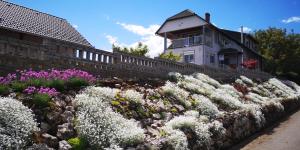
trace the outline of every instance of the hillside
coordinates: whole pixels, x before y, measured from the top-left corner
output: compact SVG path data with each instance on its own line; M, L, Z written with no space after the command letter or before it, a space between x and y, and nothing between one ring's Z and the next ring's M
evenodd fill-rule
M242 76L233 83L223 84L201 73L195 73L191 75L182 75L178 73L169 73L169 80L155 80L146 82L126 81L117 78L108 80L97 79L86 72L75 70L68 70L62 71L53 70L40 72L27 71L11 74L6 77L0 77L0 94L4 97L0 97L0 148L5 149L74 149L78 150L83 149L174 149L178 150L193 149L214 149L227 148L267 126L300 106L300 86L290 81L282 81L272 78L264 82L253 80Z

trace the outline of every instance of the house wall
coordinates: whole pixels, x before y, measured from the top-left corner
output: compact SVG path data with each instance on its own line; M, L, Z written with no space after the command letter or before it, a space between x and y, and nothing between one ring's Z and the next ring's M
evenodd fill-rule
M173 53L181 56L181 58L179 62L184 62L184 52L191 51L195 52L194 53L194 64L201 65L203 64L203 45L198 45L200 46L194 46L181 48L171 49L167 50L167 54L169 52L173 52Z
M166 22L162 28L160 29L158 33L163 33L167 32L180 30L185 29L201 26L202 26L208 23L202 20L195 16L191 16L193 17L190 17L179 19L174 20Z

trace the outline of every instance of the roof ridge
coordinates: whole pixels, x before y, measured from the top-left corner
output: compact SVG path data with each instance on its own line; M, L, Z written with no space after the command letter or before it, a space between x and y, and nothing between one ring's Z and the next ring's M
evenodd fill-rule
M242 33L240 31L236 31L227 29L220 29L223 30L231 32L233 32ZM250 35L252 34L244 32L243 33L243 34Z
M53 17L64 20L66 20L66 19L56 16L43 12L33 9L27 7L17 4L3 0L0 0L0 2L2 2L13 5L27 9L28 9L35 12L47 15Z

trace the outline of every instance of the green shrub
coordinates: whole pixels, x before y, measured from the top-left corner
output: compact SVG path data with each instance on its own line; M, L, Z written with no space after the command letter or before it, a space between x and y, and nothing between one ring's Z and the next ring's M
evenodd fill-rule
M68 140L68 142L72 147L72 149L77 150L84 150L87 145L86 139L85 141L83 138L75 137L77 138L72 138Z
M77 89L84 86L88 86L89 84L87 81L81 78L72 78L70 79L69 79L68 83L68 87L72 89Z
M46 87L55 88L57 90L61 92L64 91L65 87L64 88L65 82L64 81L59 79L57 79L48 81L47 80Z
M37 87L46 86L46 82L44 80L40 79L31 79L27 81L27 83L29 86L33 86Z
M0 83L0 95L5 95L9 94L9 90L8 86L4 85L1 85Z
M11 88L16 92L23 92L24 90L25 88L26 90L27 85L25 83L19 82L12 82L11 84Z
M34 94L33 99L33 103L37 106L42 108L45 107L49 106L50 96L46 94Z

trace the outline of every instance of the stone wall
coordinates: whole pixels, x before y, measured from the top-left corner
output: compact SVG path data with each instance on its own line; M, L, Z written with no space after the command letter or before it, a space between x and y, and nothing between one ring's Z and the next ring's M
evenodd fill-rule
M31 68L35 70L57 68L61 69L70 68L76 68L88 71L96 75L100 75L102 77L106 77L139 78L155 77L164 78L168 72L179 72L183 74L190 74L196 72L201 72L219 80L233 80L240 75L244 75L250 78L258 78L264 80L271 77L269 74L262 72L250 70L238 70L217 68L206 66L201 66L193 64L182 63L156 58L155 59L135 56L115 51L111 52L104 51L88 47L82 47L82 46L44 38L42 44L26 41L18 39L0 36L0 70L2 75L16 70L17 69L26 69Z

